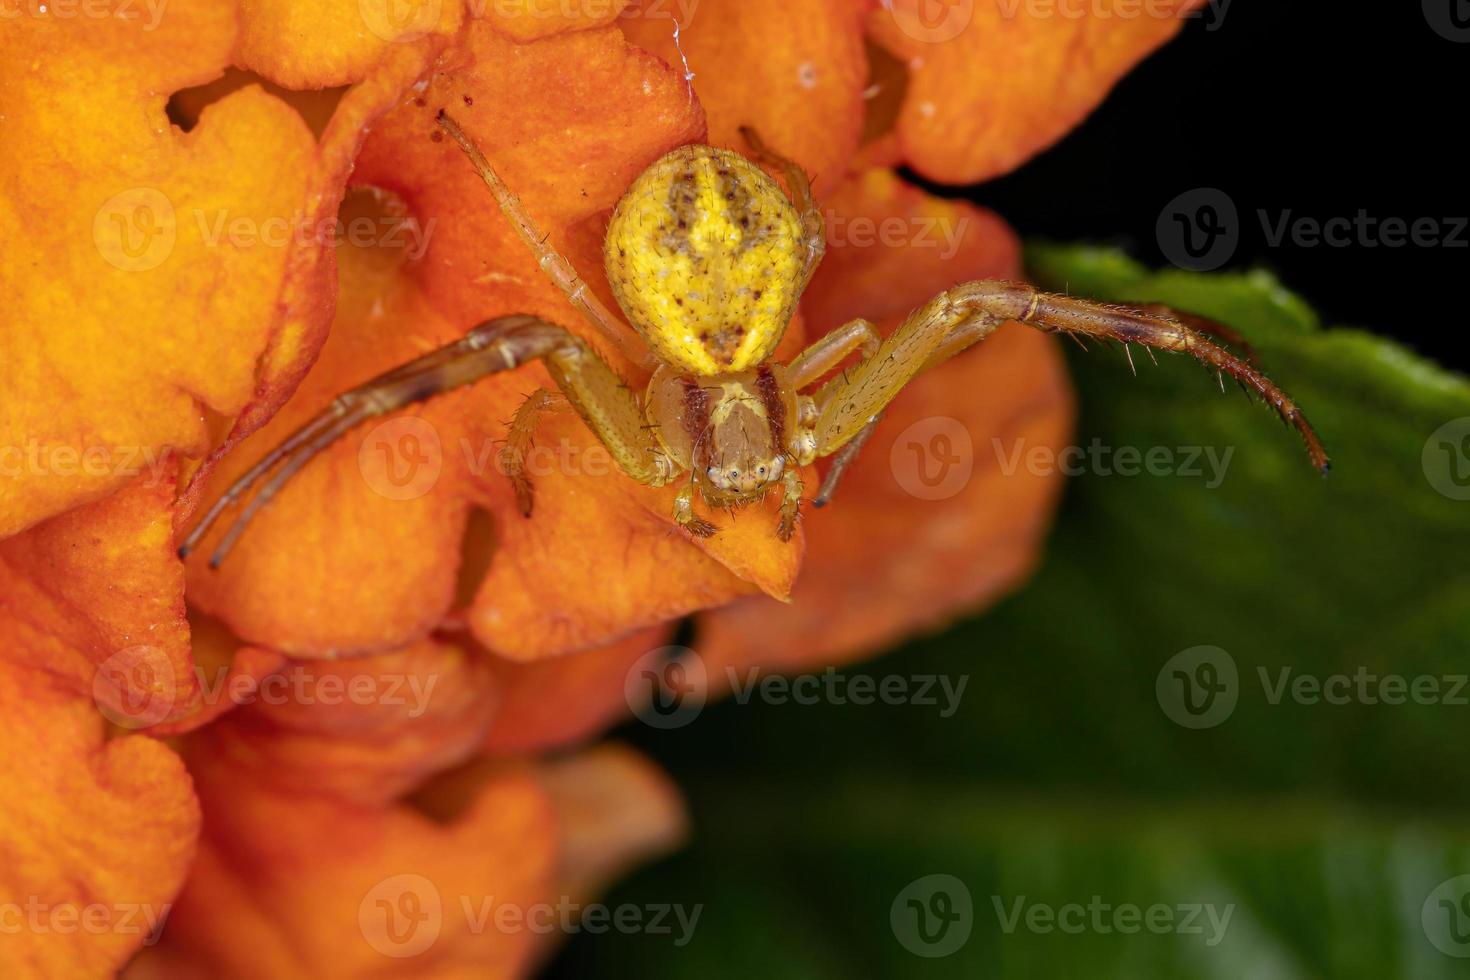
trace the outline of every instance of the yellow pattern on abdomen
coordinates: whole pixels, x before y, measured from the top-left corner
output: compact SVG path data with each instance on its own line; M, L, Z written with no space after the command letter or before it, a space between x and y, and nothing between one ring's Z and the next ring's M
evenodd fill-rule
M778 344L794 312L802 266L802 228L800 218L776 182L737 153L712 147L692 145L678 148L655 162L634 182L615 209L605 241L605 263L612 290L629 321L661 359L690 374L709 375L745 370L764 361Z

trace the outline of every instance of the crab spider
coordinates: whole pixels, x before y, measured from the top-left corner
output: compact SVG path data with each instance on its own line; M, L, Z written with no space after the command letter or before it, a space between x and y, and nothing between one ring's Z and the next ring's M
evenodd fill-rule
M1325 472L1329 462L1317 436L1290 398L1250 363L1209 340L1208 333L1240 345L1240 339L1224 327L1158 306L1130 308L1040 292L1026 284L995 280L957 284L916 309L884 340L867 320L855 319L821 338L786 365L769 362L825 249L824 228L806 176L796 164L775 154L748 128L741 131L757 158L783 175L791 197L765 171L734 151L702 145L680 146L653 163L629 187L612 214L603 246L607 278L636 340L541 235L521 203L455 121L441 110L437 124L459 144L545 272L600 333L653 374L641 397L587 344L557 324L526 315L503 316L475 326L461 339L346 392L253 467L217 501L179 549L187 555L225 509L281 463L224 536L209 564L218 565L250 521L311 458L363 421L539 358L560 391L538 390L516 412L501 459L523 513L530 514L533 494L524 463L540 415L549 411L574 410L610 452L622 472L644 485L662 486L692 474L676 498L673 519L693 536L710 536L717 530L692 508L696 491L710 507L738 507L762 501L778 485L782 494L777 534L786 541L796 530L803 487L798 468L822 457L835 457L813 503L823 505L889 403L914 377L977 344L1009 320L1048 331L1186 353L1255 391L1301 434L1312 462ZM807 393L853 354L859 363Z

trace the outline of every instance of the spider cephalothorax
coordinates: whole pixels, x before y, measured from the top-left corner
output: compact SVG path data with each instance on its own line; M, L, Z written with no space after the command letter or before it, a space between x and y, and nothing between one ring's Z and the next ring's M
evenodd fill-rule
M281 463L227 533L210 561L217 565L251 519L310 458L363 420L540 358L559 391L537 390L517 411L500 458L525 514L533 504L524 462L541 412L573 409L599 438L624 473L647 486L663 486L691 474L675 501L674 519L693 535L708 536L717 528L694 512L695 490L710 507L738 507L762 500L777 486L783 491L778 536L787 540L795 531L803 489L798 468L824 456L834 458L814 502L824 504L885 408L913 377L979 342L1008 320L1046 330L1184 352L1255 391L1302 435L1313 463L1325 471L1328 459L1314 432L1288 397L1253 366L1208 338L1240 339L1226 328L1158 306L1123 307L1039 292L1029 285L1003 281L959 283L920 306L884 340L867 320L853 320L819 339L785 366L770 361L824 252L824 229L807 178L797 165L773 153L750 130L741 131L757 157L782 175L791 196L763 170L734 151L701 145L681 146L657 160L635 180L614 209L603 248L607 275L629 329L589 291L565 258L550 248L519 201L455 121L440 111L437 123L461 146L549 277L604 336L652 374L643 395L635 394L590 346L560 325L516 314L481 323L459 340L347 392L248 471L217 501L179 550L191 551L224 509ZM838 375L833 372L855 354L858 363Z

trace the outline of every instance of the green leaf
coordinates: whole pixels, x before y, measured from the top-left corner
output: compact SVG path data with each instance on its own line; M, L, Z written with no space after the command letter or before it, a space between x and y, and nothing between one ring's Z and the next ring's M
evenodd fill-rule
M693 940L678 948L659 935L580 937L561 963L581 976L595 963L643 976L1139 976L1422 977L1470 975L1470 961L1442 954L1421 922L1460 923L1429 894L1442 882L1470 872L1470 684L1470 486L1470 383L1361 330L1321 327L1309 308L1268 274L1151 273L1113 251L1037 244L1028 253L1035 280L1048 288L1122 302L1163 302L1237 328L1320 431L1335 465L1324 480L1272 414L1183 357L1133 355L1137 378L1118 349L1070 353L1082 408L1077 443L1092 454L1070 486L1041 571L1025 590L980 617L852 671L876 676L940 674L969 681L953 716L918 706L718 704L689 728L662 734L631 730L690 790L697 836L689 851L622 886L607 901L704 903ZM1234 903L1236 915L1215 946L1191 935L1088 929L1079 934L1002 929L994 903L1088 904L1094 894L1110 904ZM889 925L890 906L909 882L933 873L963 880L975 907L973 935L955 955L929 960L907 950ZM1170 660L1195 647L1218 648L1235 668L1234 706L1200 729L1176 723L1185 693L1206 704L1197 665ZM1120 472L1123 449L1164 462L1158 474ZM1347 703L1310 698L1313 683Z

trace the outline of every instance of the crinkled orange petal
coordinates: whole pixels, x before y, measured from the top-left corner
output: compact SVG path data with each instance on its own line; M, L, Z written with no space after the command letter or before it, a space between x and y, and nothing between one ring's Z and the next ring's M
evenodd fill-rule
M907 91L895 128L905 161L926 177L946 183L971 183L1009 172L1064 135L1100 103L1114 84L1137 63L1179 31L1184 16L1204 0L1170 0L1143 5L1129 0L1096 0L1088 4L1030 4L1007 0L967 0L955 4L932 0L891 0L870 15L867 29L875 41L908 63Z
M665 625L639 632L607 646L526 663L517 663L494 657L491 662L500 683L501 693L498 707L484 746L486 752L498 755L531 754L589 739L626 717L630 710L624 694L627 673L643 655L669 642L674 627Z
M864 6L848 0L808 0L796 4L781 0L702 0L689 6L684 17L678 4L647 0L622 18L621 27L632 41L657 54L683 74L685 62L693 74L692 85L709 118L710 142L750 153L738 130L741 125L752 125L772 148L801 164L815 179L820 193L838 184L858 143L862 128L867 69L862 30ZM675 18L680 18L678 45L674 37Z
M103 720L91 700L64 689L43 671L10 660L18 652L7 640L0 671L0 712L5 717L6 741L0 756L0 782L7 799L0 811L0 893L7 902L4 940L0 942L0 974L16 977L111 976L166 922L193 855L201 817L182 761L162 743L138 734L105 740Z
M450 35L458 29L464 17L464 0L314 0L308 4L291 0L240 0L240 32L235 51L235 62L287 88L300 89L333 87L359 82L395 46L410 43L431 34Z
M476 16L485 17L497 31L514 40L525 42L568 31L590 29L610 25L622 15L631 0L588 0L578 3L570 3L565 0L498 0L488 5L478 4L471 7Z
M464 807L445 820L436 820L405 804L364 808L331 796L266 789L234 775L230 766L202 762L195 773L206 818L200 851L159 945L142 957L129 977L224 976L316 977L402 975L435 978L509 977L523 976L537 936L528 930L497 929L494 913L502 904L523 909L540 902L556 902L556 818L547 795L530 771L505 769L482 781Z
M683 840L686 822L677 792L657 769L628 749L608 746L536 767L482 759L432 780L408 801L373 807L303 788L288 793L258 781L259 770L241 771L235 758L217 756L202 745L191 757L206 817L200 853L159 944L133 964L130 979L183 975L360 976L406 972L425 977L523 977L559 934L560 910L584 902L614 874Z
M547 473L534 470L538 505L529 521L518 514L496 459L505 424L528 393L551 384L540 365L531 365L361 427L308 466L256 521L218 572L203 568L210 540L191 564L191 594L201 608L221 618L243 639L302 656L389 649L422 635L444 617L452 600L460 539L471 504L488 508L499 522L494 552L467 617L479 640L501 655L524 660L608 643L633 631L759 589L785 596L800 564L801 538L783 545L774 536L775 515L768 507L714 517L730 530L696 546L673 527L668 493L640 487L616 471L587 428L573 417L550 417L538 431L537 445L554 453ZM544 314L588 337L592 332L544 277L458 149L433 137L436 106L449 104L490 153L509 185L600 292L607 292L600 261L601 224L626 185L654 157L701 132L702 117L671 71L606 28L516 46L479 22L469 29L475 65L443 74L376 127L354 179L401 194L412 206L420 235L401 242L428 246L420 261L378 261L385 249L341 249L341 309L321 358L289 406L211 475L213 494L340 392L453 338L477 320L517 311ZM546 85L569 63L580 69L568 84ZM504 99L505 91L535 93L543 102Z
M219 629L219 637L202 636L197 626L193 633L193 648L196 660L196 674L200 679L196 698L186 714L176 720L148 727L145 733L158 737L182 735L196 730L217 720L236 708L257 701L262 683L284 667L288 659L278 652L250 647L236 648L232 638ZM216 645L222 641L228 643L228 651Z
M218 570L206 567L218 534L210 536L188 562L190 599L196 606L220 619L242 640L302 656L391 649L424 634L441 618L453 596L458 548L468 508L455 437L466 393L445 396L409 413L359 427L302 470L250 527ZM413 284L397 272L402 249L365 249L345 244L339 251L340 300L334 325L318 360L286 406L267 424L222 460L208 482L204 497L211 498L345 389L452 339L456 332L432 311ZM380 444L393 451L401 437L418 438L424 425L440 448L418 482L395 487L391 473L377 465ZM359 208L361 197L355 193L341 215L347 223L366 216L381 228L382 213ZM393 460L394 468L412 467L406 458Z
M829 506L807 517L808 557L790 606L754 598L702 615L697 649L714 663L757 664L774 669L801 669L878 651L919 630L936 628L1014 588L1035 564L1059 494L1061 477L1001 465L1016 444L1060 451L1071 433L1074 399L1054 340L1021 325L1008 325L980 345L915 381L894 401ZM996 216L969 205L932 198L885 170L859 175L837 191L830 205L852 234L832 247L804 302L814 335L861 315L890 330L906 313L942 289L970 279L1019 276L1019 250L1013 235ZM907 229L904 246L884 246L882 236L857 238L862 221L874 228Z
M278 296L288 257L281 237L303 210L313 139L293 109L255 88L238 91L211 106L187 135L170 125L164 111L169 92L215 78L228 62L236 15L230 4L173 5L154 24L147 16L14 17L0 33L0 105L4 106L5 139L0 140L0 239L14 246L0 270L6 313L0 324L0 453L0 538L115 489L173 448L192 454L209 444L206 410L230 416L244 407L256 382L256 363L278 324Z
M500 519L499 548L466 615L478 638L497 654L520 662L561 655L620 638L637 629L722 604L757 588L784 599L797 575L806 541L802 532L785 544L776 537L774 501L733 513L707 510L697 501L696 510L721 529L711 538L693 542L672 523L674 487L651 491L613 471L604 451L579 419L551 418L539 428L538 443L564 452L566 460L602 460L596 476L574 463L550 467L536 476L537 504L529 520L520 518L502 478L487 487Z
M300 226L306 233L292 238L285 276L276 307L280 322L261 357L254 393L234 421L227 435L192 476L181 503L181 512L191 511L210 469L245 437L265 423L293 393L322 348L334 312L337 247L325 247L332 240L330 232L358 152L370 127L429 66L444 42L437 35L415 43L394 45L367 78L343 94L325 125L312 159Z
M47 673L58 684L97 704L115 722L133 730L182 716L196 691L183 595L183 571L173 548L173 504L175 485L172 465L155 473L137 478L111 496L51 518L0 544L0 645L11 659Z
M402 795L426 777L468 759L484 739L495 705L493 676L484 659L453 645L424 640L395 653L337 660L292 662L262 680L243 705L191 738L191 759L207 753L211 765L229 766L239 778L278 792L330 795L360 806L382 805Z

